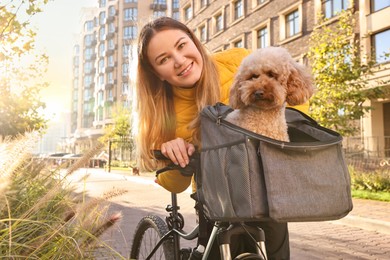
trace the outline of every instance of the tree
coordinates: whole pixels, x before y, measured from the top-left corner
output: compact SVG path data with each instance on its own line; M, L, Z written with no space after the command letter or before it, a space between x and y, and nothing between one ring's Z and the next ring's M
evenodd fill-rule
M311 100L311 116L317 120L321 125L335 130L346 136L355 134L359 127L356 121L372 108L366 104L365 101L382 96L383 92L381 88L368 88L368 80L373 71L374 62L369 60L363 63L364 57L361 56L359 50L359 42L355 38L354 28L356 23L351 10L347 10L340 13L337 21L332 24L326 24L327 20L322 17L310 36L308 57L312 67L312 70L315 80L317 91Z
M112 149L119 148L120 150L120 158L122 161L123 150L125 149L129 150L131 155L134 148L134 143L132 135L132 130L131 111L124 108L118 108L116 112L113 113L113 118L114 124L105 126L105 134L99 140L100 142L105 143L112 142Z
M1 120L0 125L0 137L9 136L15 136L30 130L41 130L45 128L47 122L42 114L45 104L40 101L40 90L48 85L40 80L46 71L48 61L48 57L44 54L36 54L34 44L35 32L30 25L30 18L34 15L42 11L41 7L46 4L49 0L37 0L21 1L11 0L0 6L0 116Z

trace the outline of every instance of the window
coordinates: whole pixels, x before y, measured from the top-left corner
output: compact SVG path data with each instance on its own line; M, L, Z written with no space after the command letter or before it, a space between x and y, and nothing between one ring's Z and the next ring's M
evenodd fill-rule
M99 39L100 41L104 41L105 39L105 29L103 26L101 29L100 27L99 34Z
M290 6L279 13L279 38L284 44L284 41L291 41L296 39L302 35L303 20L302 17L302 1ZM269 29L270 25L268 21L267 27L268 29L268 33L270 33ZM270 41L267 42L270 43ZM260 26L263 27L265 26Z
M109 23L108 28L109 33L114 33L116 30L115 24L113 23Z
M122 76L127 76L129 72L129 64L127 63L123 63L122 66Z
M286 39L295 35L300 31L299 28L299 14L298 10L297 10L290 13L286 16Z
M207 4L208 0L200 0L200 8L202 8L206 6L207 6Z
M98 78L98 87L101 88L104 86L104 75L99 75Z
M128 57L129 56L130 46L131 45L124 45L123 48L123 57Z
M346 10L348 8L349 0L323 0L322 3L324 16L327 18L330 18L335 16L339 14L342 10Z
M390 61L390 57L388 56L390 53L390 48L389 44L390 40L390 29L385 31L384 31L374 34L371 39L372 39L373 55L377 63L383 63L388 62ZM386 54L388 55L386 57L385 53Z
M110 50L114 50L115 48L115 44L113 39L110 39L108 42L108 49Z
M204 25L203 25L198 29L199 31L199 38L201 42L203 42L207 40L206 26Z
M191 19L192 17L192 7L193 6L189 5L185 7L184 10L184 20L187 21Z
M104 69L105 65L104 59L100 59L98 65L99 74L100 73L104 73Z
M257 31L257 48L264 48L268 46L268 31L267 27L263 28L262 28L258 30Z
M89 46L92 45L92 42L94 38L93 39L93 35L89 34L84 37L84 42L85 46Z
M88 21L86 22L85 22L84 26L84 30L88 32L92 31L94 27L94 22L92 21Z
M172 3L172 8L175 9L179 9L179 0L173 0Z
M153 12L153 17L156 18L166 16L166 15L165 11L159 11L157 10Z
M137 3L137 0L126 0L123 2L128 3Z
M105 7L106 5L106 0L99 0L99 7Z
M242 0L239 0L235 1L233 5L234 5L234 20L236 20L242 17L243 17L244 13L244 9L243 2Z
M129 86L128 82L123 82L122 85L122 93L125 94L129 94Z
M92 76L88 75L89 76L85 76L84 79L84 86L88 88L91 84L92 82Z
M99 16L99 24L101 25L105 24L105 20L106 16L105 17L105 12L104 11L100 13Z
M215 33L222 31L224 28L224 24L223 17L222 13L220 13L215 16L214 17L215 29Z
M115 16L116 15L116 11L115 6L110 6L109 9L109 16Z
M388 0L371 0L371 12L375 12L390 6L390 1Z
M91 58L93 54L93 52L94 52L92 48L86 48L84 51L84 58L87 60Z
M237 40L239 41L234 42L233 46L234 44L234 47L239 48L243 48L244 46L243 45L243 41L241 40Z
M172 18L176 20L179 20L180 18L180 12L178 11L173 11L172 14Z
M111 54L108 58L108 66L113 67L114 65L114 56L112 55Z
M84 65L84 69L85 73L90 73L93 67L92 62L85 62Z
M113 72L109 72L107 75L107 81L109 84L113 84L114 83L114 79Z
M133 20L137 20L138 10L137 8L128 8L124 9L124 20L127 21Z
M125 27L124 28L124 39L135 39L137 35L137 27L135 26L127 26Z

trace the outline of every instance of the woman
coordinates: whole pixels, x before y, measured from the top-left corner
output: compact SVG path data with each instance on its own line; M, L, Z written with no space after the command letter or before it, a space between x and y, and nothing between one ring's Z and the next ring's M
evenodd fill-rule
M219 101L228 104L229 91L234 75L241 61L250 52L244 49L233 49L210 56L191 30L183 24L171 18L161 17L145 25L140 33L138 49L138 70L137 85L139 126L138 145L140 160L144 169L151 170L155 169L155 162L151 153L151 149L159 149L176 164L185 167L189 162L189 157L195 151L194 143L198 128L197 115L206 105L212 105ZM267 236L267 253L270 259L289 259L289 245L287 224L267 223L260 223ZM156 182L168 190L177 193L184 191L191 184L191 177L184 177L177 171L172 171L159 176Z

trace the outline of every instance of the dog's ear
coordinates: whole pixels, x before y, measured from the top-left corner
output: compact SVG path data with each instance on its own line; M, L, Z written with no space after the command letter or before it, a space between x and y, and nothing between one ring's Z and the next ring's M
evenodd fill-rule
M306 102L312 95L314 91L312 76L311 75L306 67L292 60L289 65L289 71L290 73L287 82L287 96L286 100L288 104L293 106L302 104Z
M235 77L232 85L230 91L229 101L229 105L234 109L239 109L243 107L244 105L245 104L241 101L241 97L239 89L241 80L240 79L238 75L235 76L237 77Z

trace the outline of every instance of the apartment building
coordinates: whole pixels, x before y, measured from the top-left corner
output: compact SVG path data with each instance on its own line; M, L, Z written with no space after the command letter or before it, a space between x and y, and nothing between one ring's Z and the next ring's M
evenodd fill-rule
M329 25L338 19L338 13L342 10L351 8L354 12L357 23L356 35L362 45L362 54L374 58L378 64L375 74L372 78L372 87L377 87L378 80L382 80L386 86L390 88L390 58L382 56L384 52L390 53L390 2L381 0L180 0L181 20L190 27L204 44L210 52L216 52L233 47L241 47L252 49L262 48L268 46L282 46L288 49L294 58L298 61L307 64L306 54L308 50L308 41L311 33L319 18L320 12L330 19L325 26ZM390 96L383 99L367 101L374 109L361 120L361 137L356 145L373 155L390 157Z
M68 152L79 153L93 146L99 136L104 134L104 126L113 123L113 113L117 107L130 108L134 97L131 87L135 80L136 52L136 40L139 29L148 21L158 16L169 16L179 19L179 9L178 0L96 0L97 7L85 9L82 19L83 27L79 42L74 48L71 124L68 142Z
M73 106L70 138L68 142L71 152L77 153L90 147L98 136L102 135L104 126L112 123L112 113L116 106L130 107L134 98L133 89L135 74L135 42L139 28L149 20L159 16L170 16L187 24L212 53L233 47L242 47L250 49L262 48L268 46L282 46L288 49L294 58L307 65L306 55L310 34L317 23L320 12L330 19L330 23L337 20L339 11L350 8L354 10L357 23L356 34L362 45L362 54L375 57L379 65L372 82L374 88L378 79L388 83L390 76L389 58L381 56L383 52L389 52L390 42L390 23L387 19L390 15L390 2L381 0L141 0L97 0L97 7L85 12L83 29L79 44L75 46L74 67L74 78L72 102ZM390 96L380 100L372 100L368 101L375 109L361 120L361 140L370 139L359 144L367 150L387 150L386 155L390 157Z

